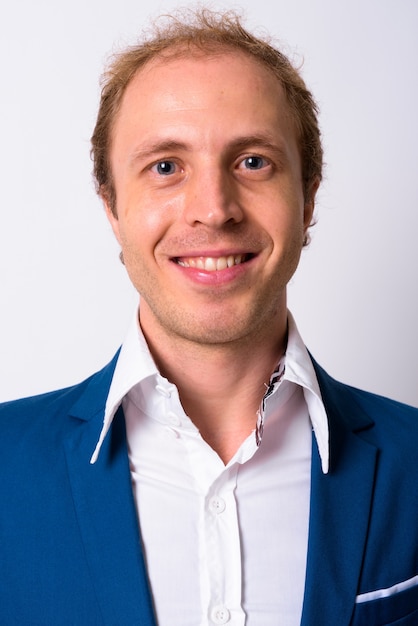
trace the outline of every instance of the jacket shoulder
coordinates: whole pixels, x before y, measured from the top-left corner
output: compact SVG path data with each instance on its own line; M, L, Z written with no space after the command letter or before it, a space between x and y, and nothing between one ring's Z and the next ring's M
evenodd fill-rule
M319 365L314 362L323 399L329 419L331 430L336 423L338 429L342 424L347 429L360 434L364 438L379 446L382 445L386 448L394 448L398 450L416 449L418 445L418 408L406 404L380 395L345 384L334 379L325 372Z
M88 420L104 410L108 392L117 358L118 352L110 363L100 370L81 382L65 388L37 395L11 401L0 403L0 441L5 446L34 439L37 433L44 438L48 438L48 434L52 431L58 434L70 428L74 420L64 419L69 416L78 417Z

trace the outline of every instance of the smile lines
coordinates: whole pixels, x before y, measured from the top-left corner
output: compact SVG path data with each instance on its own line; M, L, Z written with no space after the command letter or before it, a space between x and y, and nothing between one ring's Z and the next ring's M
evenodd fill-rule
M177 264L183 267L201 269L210 272L224 270L240 264L250 259L250 255L246 254L239 254L237 255L232 255L216 257L183 257L175 259Z

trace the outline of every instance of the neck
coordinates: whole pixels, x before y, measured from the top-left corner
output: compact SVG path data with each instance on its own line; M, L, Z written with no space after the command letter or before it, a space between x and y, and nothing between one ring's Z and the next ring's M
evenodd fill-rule
M287 334L287 321L286 313L278 324L274 326L274 332L266 333L265 337L258 337L256 343L249 340L218 345L199 344L161 333L150 333L143 327L144 334L161 374L177 386L182 404L186 413L194 423L207 443L215 450L225 464L232 458L242 443L255 429L258 411L268 382L273 371L285 351Z

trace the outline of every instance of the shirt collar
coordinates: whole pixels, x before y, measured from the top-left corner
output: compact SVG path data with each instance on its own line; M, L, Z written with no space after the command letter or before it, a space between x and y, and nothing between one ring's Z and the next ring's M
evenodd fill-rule
M292 315L288 310L288 339L285 364L285 373L284 378L302 387L309 414L316 439L321 460L322 469L324 473L328 473L329 467L329 435L328 420L315 370L307 349L300 335Z
M133 387L149 378L161 376L151 355L139 323L138 310L136 309L120 352L106 403L103 426L95 449L90 462L94 464L98 457L101 446L109 430L114 417L123 399ZM328 422L315 371L307 350L299 333L292 315L288 311L288 340L285 361L285 372L283 378L302 387L319 451L323 472L327 474L329 465L329 441Z
M101 446L109 430L114 417L123 399L132 388L146 379L159 374L139 324L138 308L136 308L123 343L121 349L115 369L106 403L103 425L98 442L95 449L90 462L93 463L97 460Z

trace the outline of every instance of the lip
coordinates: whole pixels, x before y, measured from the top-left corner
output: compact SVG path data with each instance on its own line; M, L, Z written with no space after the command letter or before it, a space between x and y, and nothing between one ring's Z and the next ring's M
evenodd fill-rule
M235 254L226 255L188 256L177 257L173 260L183 267L197 268L206 271L221 271L246 262L253 256L249 254Z
M207 285L217 285L226 284L238 279L247 273L252 266L257 254L246 251L229 250L227 251L208 251L190 254L184 254L170 258L174 267L186 277L196 283Z

